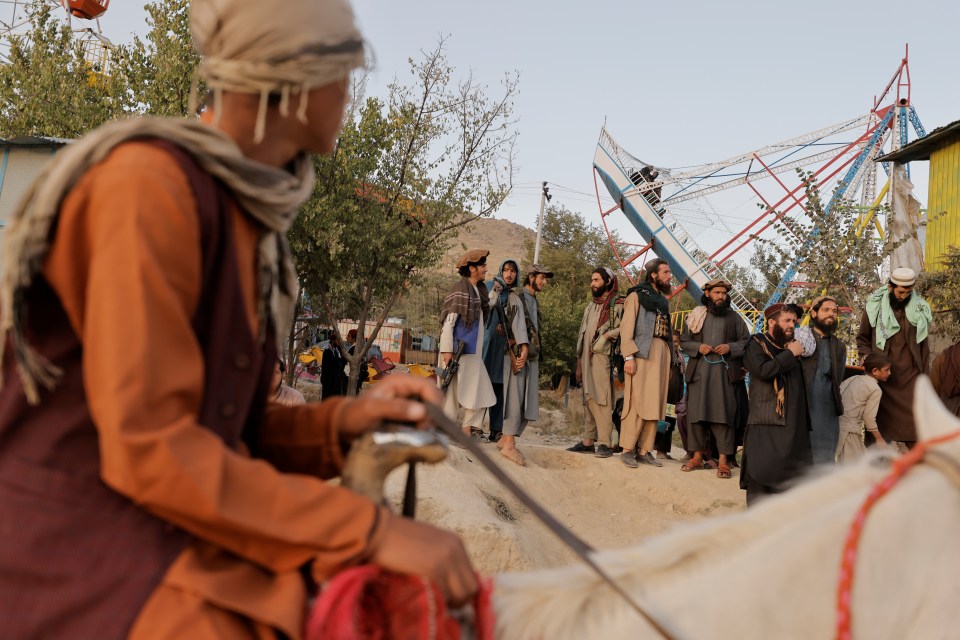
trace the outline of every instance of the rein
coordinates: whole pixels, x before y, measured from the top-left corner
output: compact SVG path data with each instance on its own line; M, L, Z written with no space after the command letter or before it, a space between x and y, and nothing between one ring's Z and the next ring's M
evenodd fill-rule
M930 449L934 446L960 437L960 430L917 443L915 447L893 461L891 471L874 486L856 513L847 535L844 545L838 585L837 598L836 640L852 640L852 616L851 612L854 571L864 524L867 516L877 502L889 492L910 469L924 461L943 473L954 483L960 482L960 473L952 460L947 461L944 455Z
M484 467L538 519L555 535L563 542L656 631L666 640L678 640L677 634L667 630L666 625L641 605L601 567L595 561L591 556L594 550L547 511L500 468L480 447L471 437L465 435L457 424L447 417L439 407L429 403L424 404L430 418L445 435L474 455Z

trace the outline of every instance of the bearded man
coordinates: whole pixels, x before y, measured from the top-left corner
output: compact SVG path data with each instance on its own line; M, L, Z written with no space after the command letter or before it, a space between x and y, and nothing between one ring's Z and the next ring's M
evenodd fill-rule
M364 63L364 45L345 0L191 0L192 37L202 57L198 73L213 93L212 107L199 119L131 118L105 125L57 153L18 207L6 232L2 286L3 385L0 391L0 523L0 614L5 638L300 638L308 602L308 581L325 581L344 568L361 563L432 579L450 600L465 603L477 589L468 559L456 535L398 517L368 499L323 480L339 475L352 440L385 420L426 424L426 412L419 400L438 403L440 396L431 385L404 375L365 396L290 407L267 404L279 336L285 336L298 287L284 234L314 187L312 154L332 152L344 113L350 71Z
M777 303L764 310L767 332L751 336L744 353L744 365L750 375L748 424L745 437L740 485L745 492L748 507L765 496L782 492L812 464L806 391L800 360L804 347L793 337L797 314L785 304Z
M829 296L820 296L813 300L810 307L810 318L816 346L813 355L802 355L801 362L807 394L811 426L810 438L814 465L834 463L839 441L839 420L844 411L840 387L845 375L847 346L835 334L837 328L838 308L836 300Z
M621 352L624 357L624 401L621 420L620 445L624 448L620 459L627 467L636 468L640 463L658 467L663 466L653 455L658 422L665 418L671 357L671 332L668 300L662 295L671 291L672 272L666 261L656 258L644 264L644 281L630 289L626 298L620 328Z
M928 338L933 322L931 310L927 302L912 291L918 274L911 269L903 267L893 271L887 284L870 295L861 318L860 327L856 340L861 360L874 351L880 351L890 359L892 374L884 389L877 415L877 423L882 437L888 442L902 442L911 448L918 438L914 420L913 405L914 388L917 378L928 370L930 354Z
M685 377L688 384L686 409L687 413L689 449L693 451L693 457L680 468L684 471L693 471L704 467L702 450L706 447L706 433L712 431L719 455L717 478L727 479L731 477L730 463L736 452L737 395L734 383L741 379L742 359L750 334L744 321L731 307L729 297L730 283L718 278L705 283L701 305L688 314L680 338L680 347L689 356Z
M482 356L486 320L489 314L489 295L484 282L487 270L486 261L489 251L485 249L473 249L464 253L455 265L460 276L442 302L440 313L439 367L449 367L454 355L462 346L463 350L458 362L458 370L447 390L443 409L451 419L458 420L461 408L465 411L461 426L466 435L479 437L483 434L482 425L487 408L495 404L496 398Z
M504 384L511 384L513 362L509 350L514 350L514 356L517 360L517 366L522 368L527 359L528 345L525 320L519 295L515 289L519 276L519 263L515 260L509 259L502 262L498 273L493 279L489 297L490 313L485 328L483 354L484 364L494 390L496 401L489 411L489 440L497 443L502 436L503 418Z
M585 308L578 334L577 351L578 357L575 376L578 384L582 384L584 405L587 409L582 441L567 450L573 452L592 453L601 458L608 458L612 456L611 440L613 431L612 408L614 403L613 394L612 368L610 358L611 340L618 336L624 304L617 304L618 281L611 269L599 267L592 272L590 285L592 300Z

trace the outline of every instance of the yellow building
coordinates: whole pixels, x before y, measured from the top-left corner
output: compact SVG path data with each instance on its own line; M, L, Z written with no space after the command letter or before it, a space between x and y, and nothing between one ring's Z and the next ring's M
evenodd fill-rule
M960 247L960 119L933 131L924 137L914 141L894 152L882 157L877 161L894 161L900 163L922 160L930 160L928 204L928 218L932 220L927 227L924 253L926 269L938 270L943 255L950 246Z

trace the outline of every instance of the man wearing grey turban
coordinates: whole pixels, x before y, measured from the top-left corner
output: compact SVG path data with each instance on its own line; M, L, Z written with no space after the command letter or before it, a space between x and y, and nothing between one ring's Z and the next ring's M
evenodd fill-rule
M440 402L436 388L410 377L392 376L363 397L295 407L265 406L279 337L285 335L297 286L284 234L314 185L310 154L331 152L343 117L349 72L364 63L364 45L346 0L193 0L190 9L195 41L204 58L198 73L213 93L213 105L201 120L130 119L104 126L60 152L25 196L6 231L0 287L0 357L0 611L5 637L301 638L308 595L304 575L321 582L346 567L362 562L433 580L451 604L462 604L477 591L476 580L460 539L450 533L394 516L381 506L322 480L339 474L351 440L384 420L426 423L422 401Z

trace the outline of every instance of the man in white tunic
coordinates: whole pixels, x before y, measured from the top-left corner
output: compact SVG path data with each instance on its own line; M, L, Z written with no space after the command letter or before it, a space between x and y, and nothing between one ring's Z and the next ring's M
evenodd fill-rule
M448 368L461 343L465 347L459 361L459 369L447 391L444 401L444 411L455 420L459 417L460 408L464 409L462 428L466 435L482 435L482 425L486 409L494 405L496 401L492 385L482 359L482 347L484 340L484 325L489 312L488 291L483 283L487 270L486 261L489 251L484 249L473 249L465 253L456 264L461 278L451 289L442 303L440 315L441 332L439 366Z

